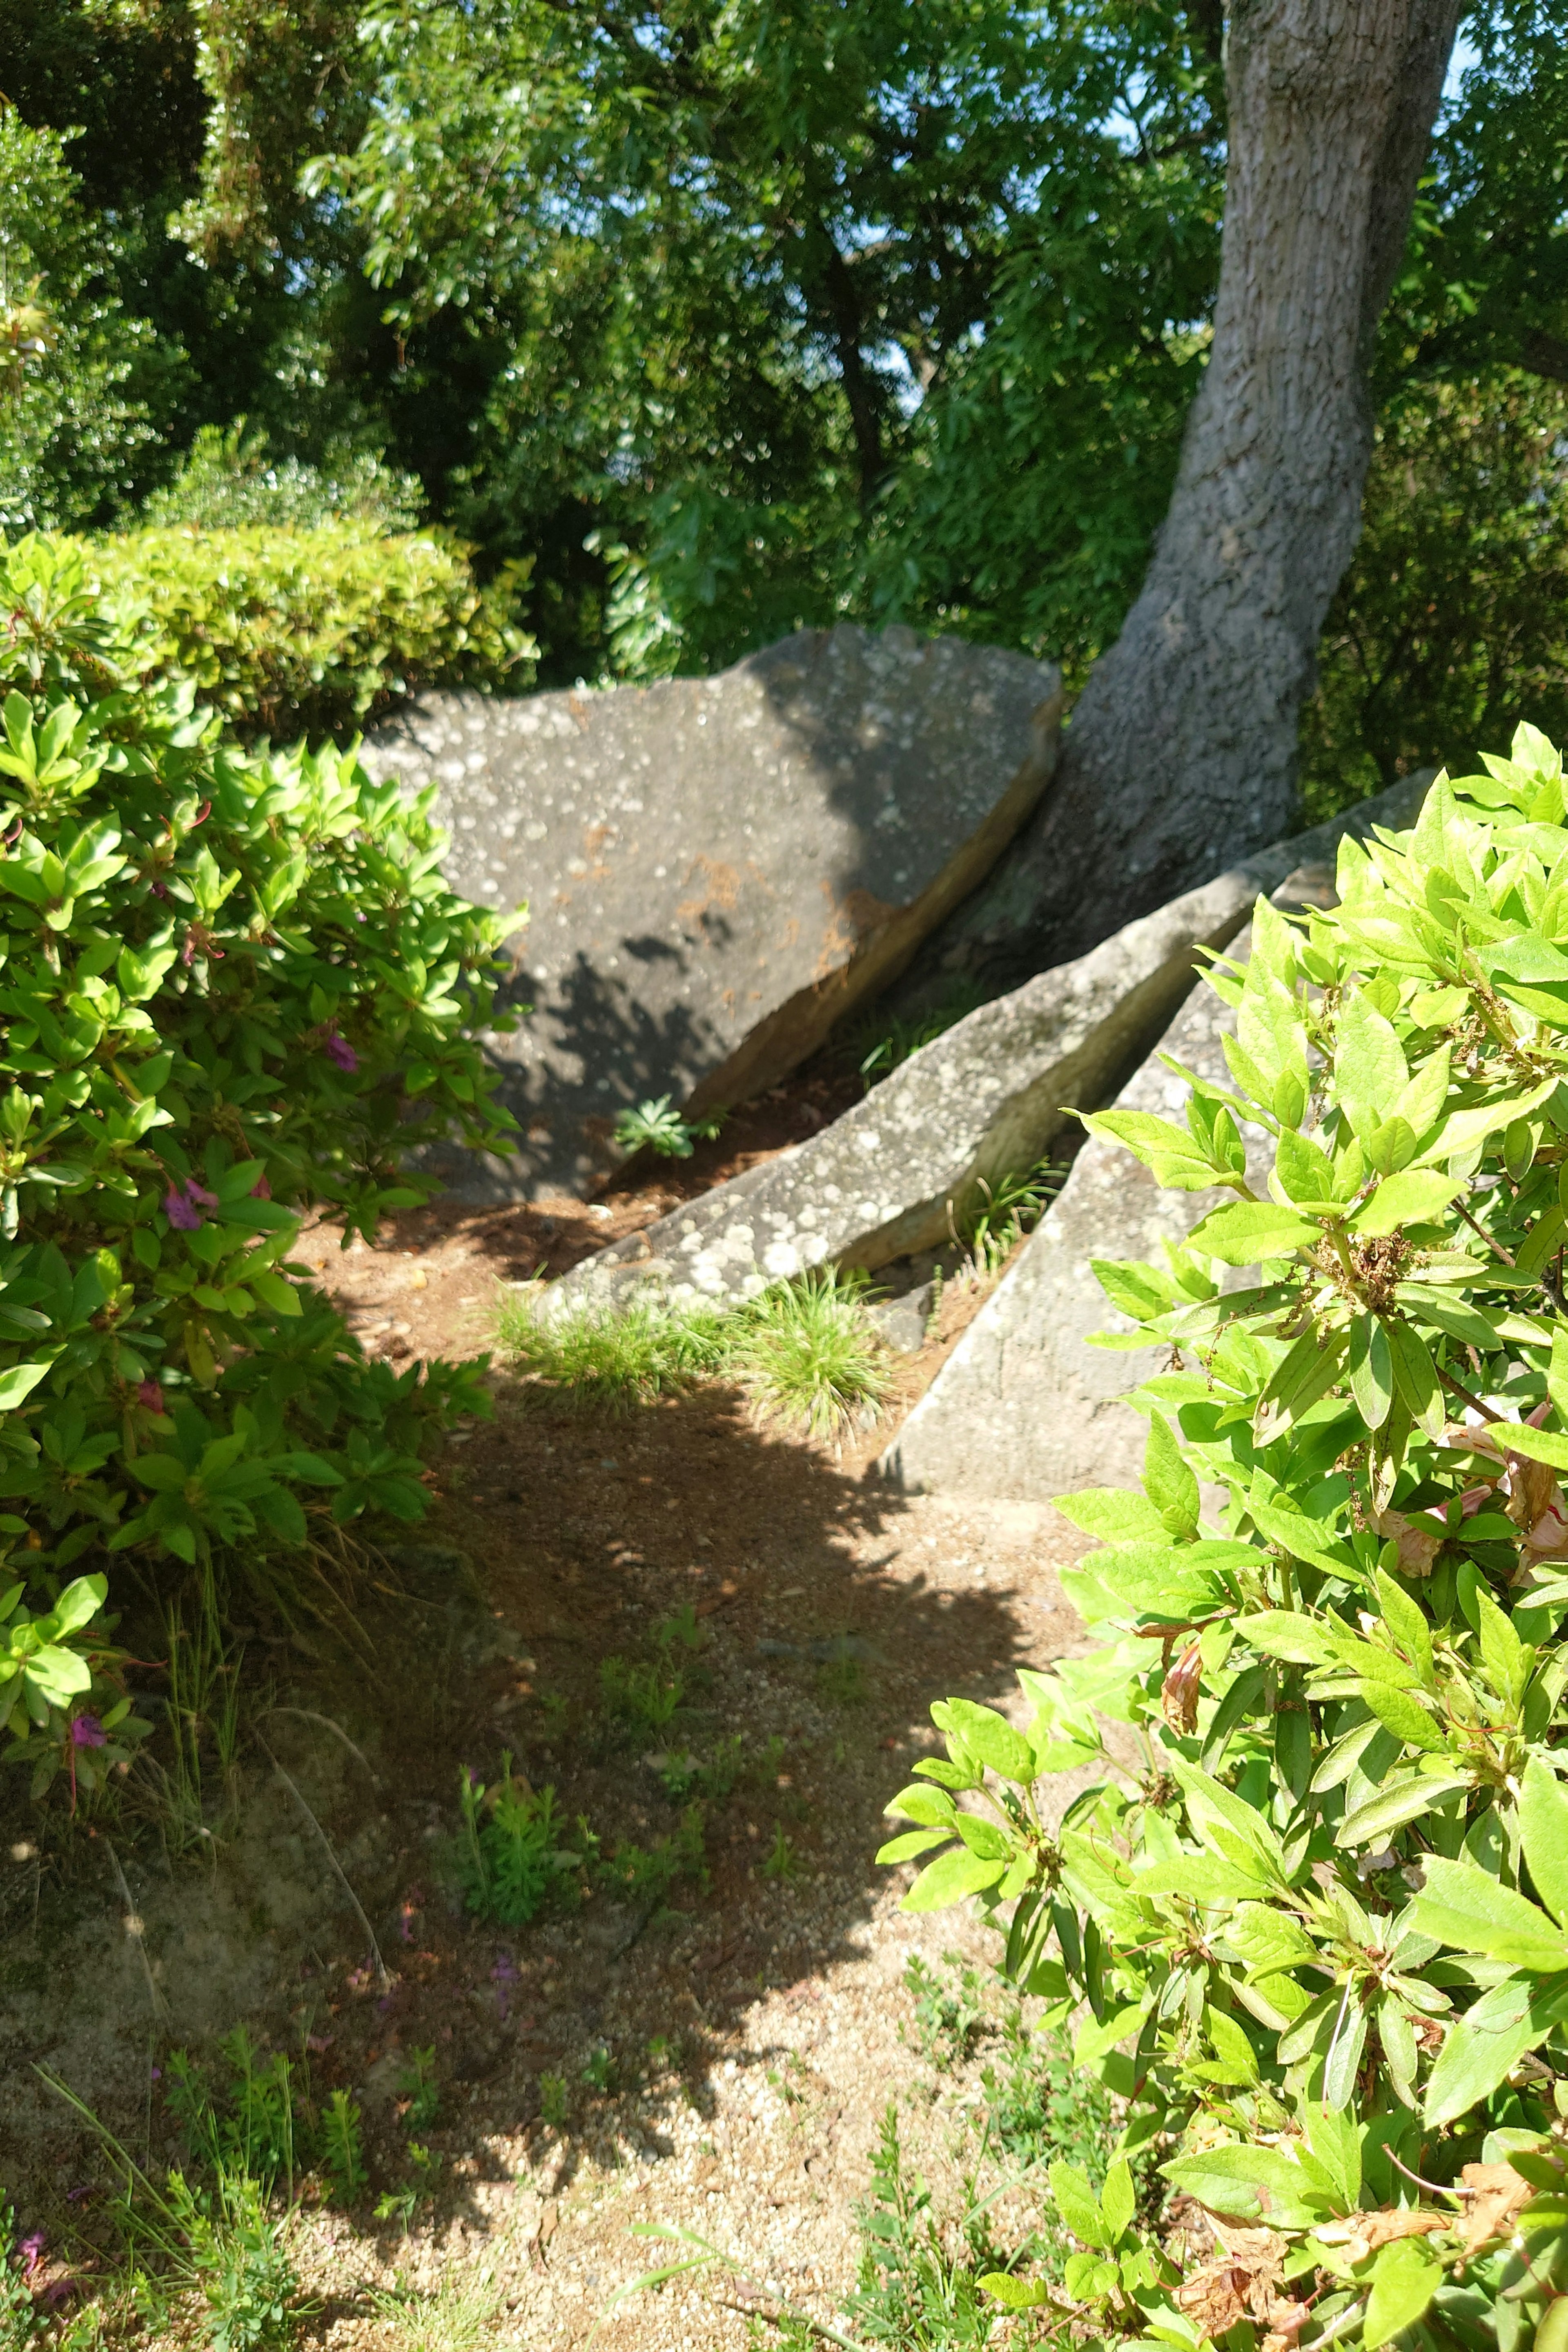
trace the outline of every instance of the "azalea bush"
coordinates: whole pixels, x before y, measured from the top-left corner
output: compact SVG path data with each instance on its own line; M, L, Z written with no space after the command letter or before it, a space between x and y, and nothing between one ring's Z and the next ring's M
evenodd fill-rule
M473 1031L508 1025L494 1011L498 942L515 921L470 908L445 888L429 794L411 803L368 778L351 750L247 755L180 688L122 683L125 657L74 545L33 538L0 557L0 1719L43 1780L62 1763L88 1771L121 1721L102 1615L113 1556L129 1551L154 1580L242 1548L251 1572L371 1511L413 1519L424 1509L420 1447L453 1412L484 1409L479 1367L371 1363L294 1255L302 1212L319 1204L359 1234L434 1188L404 1167L410 1148L438 1136L500 1150L509 1142Z
M387 534L375 520L345 518L308 527L145 528L93 541L85 549L87 567L117 613L130 670L149 683L188 682L243 735L343 732L389 702L427 686L524 688L532 681L535 646L515 620L527 562L509 564L485 587L474 580L465 545L435 531Z
M957 1698L933 1709L947 1743L889 1808L908 1824L883 1858L923 1863L905 1904L924 1910L975 1896L1005 1937L1004 1973L1078 2026L1076 2054L1122 2102L1125 2126L1101 2184L1058 2165L1051 2193L1080 2247L1062 2287L997 2276L998 2299L1093 2333L1280 2352L1342 2343L1561 2348L1568 2339L1568 829L1560 756L1525 728L1507 758L1433 788L1413 831L1341 847L1338 908L1288 918L1259 903L1246 961L1219 960L1208 981L1231 1009L1227 1087L1188 1078L1186 1123L1113 1109L1085 1123L1131 1150L1163 1187L1219 1197L1165 1262L1096 1267L1121 1322L1103 1345L1162 1349L1161 1369L1133 1396L1149 1429L1142 1492L1093 1489L1058 1506L1096 1544L1063 1584L1102 1644L1093 1655L1024 1675L1020 1720ZM1078 1793L1052 1805L1052 1776L1070 1770Z

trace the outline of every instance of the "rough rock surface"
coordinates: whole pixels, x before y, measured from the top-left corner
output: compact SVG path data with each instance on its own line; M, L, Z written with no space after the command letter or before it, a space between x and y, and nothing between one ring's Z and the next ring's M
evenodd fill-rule
M666 1094L692 1109L743 1100L776 1083L867 993L885 989L935 925L979 882L1038 800L1054 769L1061 692L1056 669L1015 654L889 629L879 637L845 624L830 632L801 632L710 679L499 700L469 693L431 694L374 731L363 754L372 773L438 785L438 814L453 835L446 870L454 887L477 903L531 908L518 942L517 997L535 1009L516 1034L489 1041L521 1133L515 1159L454 1155L449 1181L463 1197L521 1197L588 1190L617 1163L611 1129L623 1105Z
M875 1269L942 1243L981 1195L980 1182L1034 1165L1069 1123L1069 1111L1105 1102L1152 1046L1194 985L1198 945L1224 948L1242 927L1259 892L1274 891L1301 859L1322 858L1346 827L1398 823L1414 802L1414 787L1399 786L1331 824L1281 845L1129 926L1087 955L978 1010L908 1059L865 1098L810 1141L742 1174L588 1260L552 1287L555 1309L582 1299L608 1305L649 1284L675 1297L739 1298L823 1262Z
M1079 1153L1063 1191L879 1462L881 1474L907 1491L1041 1502L1086 1485L1134 1486L1142 1465L1145 1424L1121 1399L1161 1364L1162 1349L1114 1351L1089 1347L1091 1334L1133 1329L1131 1320L1112 1308L1091 1271L1090 1259L1161 1258L1163 1242L1179 1243L1200 1216L1229 1196L1217 1190L1193 1194L1161 1191L1149 1171L1110 1139L1090 1136ZM1210 990L1200 987L1184 1004L1157 1048L1213 1082L1229 1084L1221 1037L1235 1026L1233 1011ZM1117 1105L1182 1121L1188 1088L1152 1054L1117 1097ZM1229 951L1244 954L1250 927Z
M1111 1307L1090 1269L1090 1259L1160 1258L1163 1241L1178 1242L1225 1193L1162 1192L1150 1171L1109 1139L1088 1139L1059 1195L881 1459L881 1474L909 1491L1040 1503L1085 1485L1135 1485L1142 1465L1146 1426L1121 1399L1158 1367L1162 1349L1109 1351L1089 1346L1090 1334L1134 1328ZM1164 1052L1208 1079L1228 1084L1221 1037L1234 1027L1234 1013L1212 990L1199 987L1185 1003L1152 1054L1117 1097L1118 1107L1144 1110L1182 1122L1188 1089L1158 1058ZM1274 896L1277 903L1332 903L1332 866L1321 863L1300 867ZM1379 822L1397 825L1413 814L1428 780L1420 777L1383 796ZM1268 1162L1248 1168L1254 1188L1262 1189ZM1249 1159L1264 1140L1257 1129L1248 1136ZM1245 955L1247 931L1229 950Z

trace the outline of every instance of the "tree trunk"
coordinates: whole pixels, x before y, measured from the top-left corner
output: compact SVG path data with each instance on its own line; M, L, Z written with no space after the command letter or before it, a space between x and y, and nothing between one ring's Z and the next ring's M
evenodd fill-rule
M1118 641L1096 665L1067 732L1058 782L998 873L948 928L942 962L979 968L1003 985L1079 954L1116 928L1290 830L1296 819L1295 760L1300 705L1311 688L1315 647L1329 603L1354 549L1373 424L1365 383L1373 335L1399 264L1458 16L1458 0L1233 0L1228 38L1229 152L1220 279L1210 357L1186 426L1177 479L1142 588Z

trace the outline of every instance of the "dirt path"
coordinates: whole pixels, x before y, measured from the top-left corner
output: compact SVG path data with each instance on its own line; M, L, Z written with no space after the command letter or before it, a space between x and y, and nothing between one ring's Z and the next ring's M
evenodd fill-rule
M910 2040L910 1955L984 1954L988 1940L961 1914L918 1920L897 1911L903 1879L874 1864L886 1804L932 1734L930 1701L954 1692L1006 1702L1015 1671L1079 1646L1056 1577L1070 1532L1046 1509L968 1510L895 1495L866 1474L889 1424L839 1454L752 1427L737 1400L715 1390L663 1401L616 1423L565 1419L503 1389L497 1421L458 1433L438 1465L431 1518L348 1581L352 1612L277 1617L259 1594L230 1604L268 1755L246 1752L211 1853L163 1857L158 1821L124 1823L40 1856L13 1804L4 1915L5 2179L79 2275L108 2239L102 2159L26 2066L50 2064L156 2158L168 2137L150 2066L180 2042L203 2049L239 2020L307 2065L314 2097L345 2087L363 2105L369 2188L348 2213L307 2212L301 2237L323 2309L307 2338L355 2352L389 2339L353 2301L363 2283L492 2275L500 2317L483 2343L579 2346L617 2287L657 2258L631 2224L683 2227L745 2257L754 2276L829 2319L856 2284L857 2218L883 2111L899 2101L920 2168L944 2177L978 2057L932 2103L931 2070ZM580 1910L508 1933L465 1913L454 1869L458 1769L493 1781L507 1748L535 1788L553 1783L566 1821L584 1815L605 1855L675 1835L683 1811L648 1755L710 1757L732 1731L742 1740L734 1787L706 1807L704 1866L654 1902L597 1889ZM368 1344L397 1356L470 1351L517 1257L518 1213L419 1221L322 1267ZM743 2345L747 2323L679 2284L624 2306L603 2329L605 2349ZM681 1711L658 1732L605 1711L605 1658L680 1677ZM416 2049L432 2050L439 2110L409 2158L408 2073ZM385 1958L384 1982L304 1807L321 1823ZM430 2183L407 2221L368 2220L374 2196ZM903 1380L904 1410L953 1339L952 1328Z

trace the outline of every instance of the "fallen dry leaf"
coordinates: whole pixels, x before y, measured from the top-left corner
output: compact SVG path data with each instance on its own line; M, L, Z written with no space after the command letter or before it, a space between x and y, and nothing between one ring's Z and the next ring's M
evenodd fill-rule
M1422 1578L1429 1574L1443 1539L1413 1524L1405 1515L1392 1508L1373 1513L1373 1524L1377 1534L1384 1538L1394 1538L1397 1544L1397 1565L1403 1573L1411 1577Z
M1210 2221L1221 2252L1200 2265L1178 2288L1175 2300L1205 2335L1216 2337L1246 2317L1269 2318L1288 2248L1287 2238L1270 2230L1238 2228L1211 2215Z
M1353 2214L1340 2221L1321 2227L1314 2233L1322 2243L1345 2246L1352 2263L1358 2263L1383 2245L1405 2237L1443 2231L1458 2227L1458 2217L1427 2209L1389 2209Z
M1533 2192L1530 2185L1506 2162L1492 2164L1468 2164L1462 2168L1458 2184L1460 2194L1468 2200L1465 2220L1465 2252L1467 2256L1492 2237L1505 2231Z
M1300 2335L1311 2317L1311 2305L1307 2303L1282 2299L1270 2302L1268 2311L1268 2332L1264 2337L1259 2352L1294 2352Z

